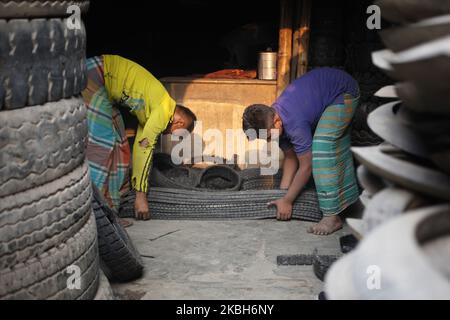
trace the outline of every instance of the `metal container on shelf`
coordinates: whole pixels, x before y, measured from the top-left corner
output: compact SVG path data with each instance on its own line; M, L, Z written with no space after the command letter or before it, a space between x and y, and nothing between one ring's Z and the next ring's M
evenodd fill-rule
M258 68L258 79L263 80L276 80L277 78L277 52L273 52L271 49L267 49L267 50L259 53Z

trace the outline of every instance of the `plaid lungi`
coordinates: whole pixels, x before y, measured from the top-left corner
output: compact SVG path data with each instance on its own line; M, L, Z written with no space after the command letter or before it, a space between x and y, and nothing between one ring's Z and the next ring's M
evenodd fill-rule
M313 151L313 175L317 190L320 208L325 216L337 215L343 211L358 200L359 196L359 189L357 183L352 152L351 151L351 123L356 110L359 104L359 98L354 98L346 94L344 104L331 105L324 112L318 124L313 140L312 153Z
M88 78L87 88L82 93L83 98L87 106L88 129L89 135L87 151L87 156L92 181L104 195L110 206L116 209L119 208L121 196L130 189L129 179L130 157L130 147L128 142L122 117L119 110L110 101L105 87L103 71L103 61L102 57L95 57L87 60Z

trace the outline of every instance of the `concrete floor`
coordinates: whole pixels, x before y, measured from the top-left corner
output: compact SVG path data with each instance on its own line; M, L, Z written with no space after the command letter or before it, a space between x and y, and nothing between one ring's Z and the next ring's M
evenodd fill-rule
M316 247L320 254L340 254L339 237L350 233L347 228L329 237L321 237L308 234L305 230L312 224L298 221L280 222L272 220L262 221L238 221L216 222L194 221L158 221L136 222L127 230L144 260L146 269L143 278L124 284L113 284L113 290L119 299L183 299L194 300L198 299L217 300L244 299L274 299L291 300L316 299L318 293L322 291L323 284L313 275L312 266L277 266L276 259L278 255L311 254Z

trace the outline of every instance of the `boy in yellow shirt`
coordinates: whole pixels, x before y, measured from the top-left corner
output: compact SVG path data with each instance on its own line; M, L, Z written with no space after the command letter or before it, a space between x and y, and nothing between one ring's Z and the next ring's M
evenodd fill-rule
M99 57L94 57L87 60L88 78L88 85L82 94L88 108L88 118L89 138L87 152L92 182L102 191L112 208L118 209L121 197L129 188L129 179L128 175L130 160L130 150L125 132L123 121L117 107L125 107L138 119L138 126L136 138L133 148L131 185L136 192L135 212L137 219L149 220L150 216L146 194L148 190L148 183L152 156L158 137L162 133L176 134L179 130L184 129L192 132L194 128L196 117L188 108L177 104L170 96L161 83L149 72L138 64L116 55L104 55Z

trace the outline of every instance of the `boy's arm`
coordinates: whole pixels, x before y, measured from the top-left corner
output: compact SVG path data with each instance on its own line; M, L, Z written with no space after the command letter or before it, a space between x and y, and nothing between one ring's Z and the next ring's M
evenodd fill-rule
M306 184L307 184L311 177L312 171L312 153L313 152L309 151L302 155L298 156L298 160L300 165L298 170L288 191L284 198L290 203L294 203Z
M294 178L294 177L298 170L299 164L297 157L293 149L294 148L292 148L284 150L284 157L285 155L283 166L283 174L280 186L280 189L284 190L288 190Z
M311 176L312 172L312 152L308 151L307 153L297 156L299 163L299 167L289 188L287 194L283 198L273 202L269 203L269 205L273 205L277 207L277 218L280 220L290 220L292 216L292 212L293 204L305 186L308 182Z
M147 220L150 219L150 213L148 205L147 193L153 153L158 137L165 129L167 121L164 120L164 116L155 111L154 111L147 121L144 127L137 136L133 150L133 166L132 187L136 190L135 211L135 215L137 219Z
M146 193L148 190L148 180L150 172L151 163L153 152L159 136L167 127L167 120L163 113L156 110L154 110L148 119L141 133L136 136L135 145L133 149L133 177L132 179L133 187L136 191Z

